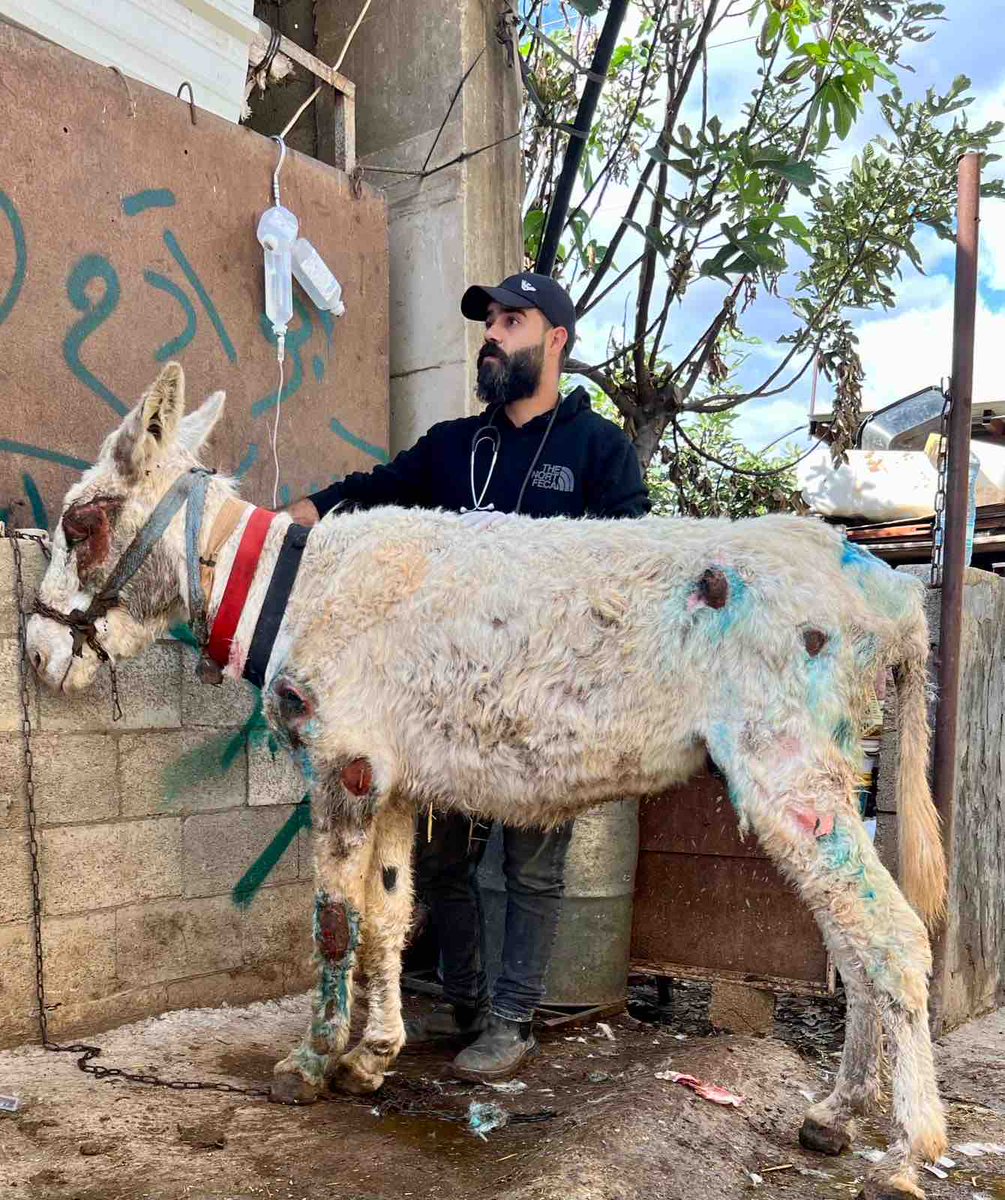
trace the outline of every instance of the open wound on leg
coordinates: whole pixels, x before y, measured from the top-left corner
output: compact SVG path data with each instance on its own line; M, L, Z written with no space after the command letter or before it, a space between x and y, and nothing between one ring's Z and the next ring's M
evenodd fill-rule
M810 834L818 839L833 834L835 822L833 813L821 814L809 806L803 805L792 805L789 810L797 826L803 831Z
M355 952L359 944L360 914L349 904L333 899L322 890L315 896L314 923L314 938L319 968L318 1003L314 1005L315 1016L312 1025L312 1038L326 1044L333 1039L332 1015L336 1017L339 1024L345 1020L349 1010L349 991Z

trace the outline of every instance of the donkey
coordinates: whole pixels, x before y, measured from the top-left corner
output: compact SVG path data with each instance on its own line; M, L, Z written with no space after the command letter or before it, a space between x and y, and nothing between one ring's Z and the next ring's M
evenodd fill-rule
M400 1010L400 961L412 903L410 857L417 808L456 809L517 824L555 825L611 797L655 795L694 773L709 752L727 779L736 813L812 909L847 988L846 1046L832 1094L809 1108L799 1134L804 1146L834 1154L851 1145L856 1117L878 1099L882 1033L892 1062L893 1134L890 1152L865 1186L868 1198L918 1196L917 1168L946 1149L945 1121L934 1078L926 1006L931 957L925 928L944 914L946 879L939 825L927 786L926 662L928 642L918 583L853 547L820 521L781 515L741 521L648 518L632 522L514 519L489 531L473 532L448 513L387 509L331 515L309 532L237 498L234 482L202 468L197 455L224 409L222 391L185 417L183 370L171 362L105 443L96 462L68 492L27 636L30 658L44 683L67 694L90 685L102 661L133 657L179 618L190 621L205 649L200 671L248 678L262 688L267 719L311 783L316 883L313 925L318 976L303 1042L274 1067L273 1098L308 1104L328 1085L374 1091L406 1040ZM867 680L893 665L900 703L900 874L908 901L879 861L853 801L857 725ZM368 1013L361 1041L347 1053L353 973L357 963L368 979Z

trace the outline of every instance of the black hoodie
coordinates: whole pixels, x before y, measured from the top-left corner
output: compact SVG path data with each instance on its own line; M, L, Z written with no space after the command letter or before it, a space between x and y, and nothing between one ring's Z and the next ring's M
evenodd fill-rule
M641 516L649 511L650 503L635 451L621 429L591 410L587 392L580 386L563 399L558 407L518 427L510 421L502 405L490 407L485 413L436 424L409 449L371 471L354 473L309 497L322 517L341 500L363 508L385 505L461 511L476 507L472 494L472 460L477 506L532 516L609 517ZM495 445L499 452L489 478Z

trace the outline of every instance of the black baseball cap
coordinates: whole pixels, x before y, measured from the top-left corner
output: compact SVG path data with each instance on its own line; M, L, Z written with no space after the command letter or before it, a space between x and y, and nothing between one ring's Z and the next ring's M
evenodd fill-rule
M566 328L568 334L567 351L571 348L575 338L576 313L574 305L567 291L551 277L531 272L524 272L507 277L496 287L473 285L466 290L461 299L461 313L468 319L482 321L486 318L490 302L494 301L506 308L523 308L534 307L540 310L553 326Z

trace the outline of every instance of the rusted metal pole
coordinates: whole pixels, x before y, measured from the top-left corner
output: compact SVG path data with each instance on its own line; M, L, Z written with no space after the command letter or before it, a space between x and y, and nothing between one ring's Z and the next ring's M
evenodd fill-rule
M960 159L958 173L957 242L950 402L947 432L948 448L943 539L943 564L937 668L938 703L933 756L933 799L940 815L947 861L952 862L960 676L960 655L967 524L976 304L978 277L978 243L981 155L969 152ZM943 930L936 945L935 1024L941 1026L941 991L944 986L945 934Z

